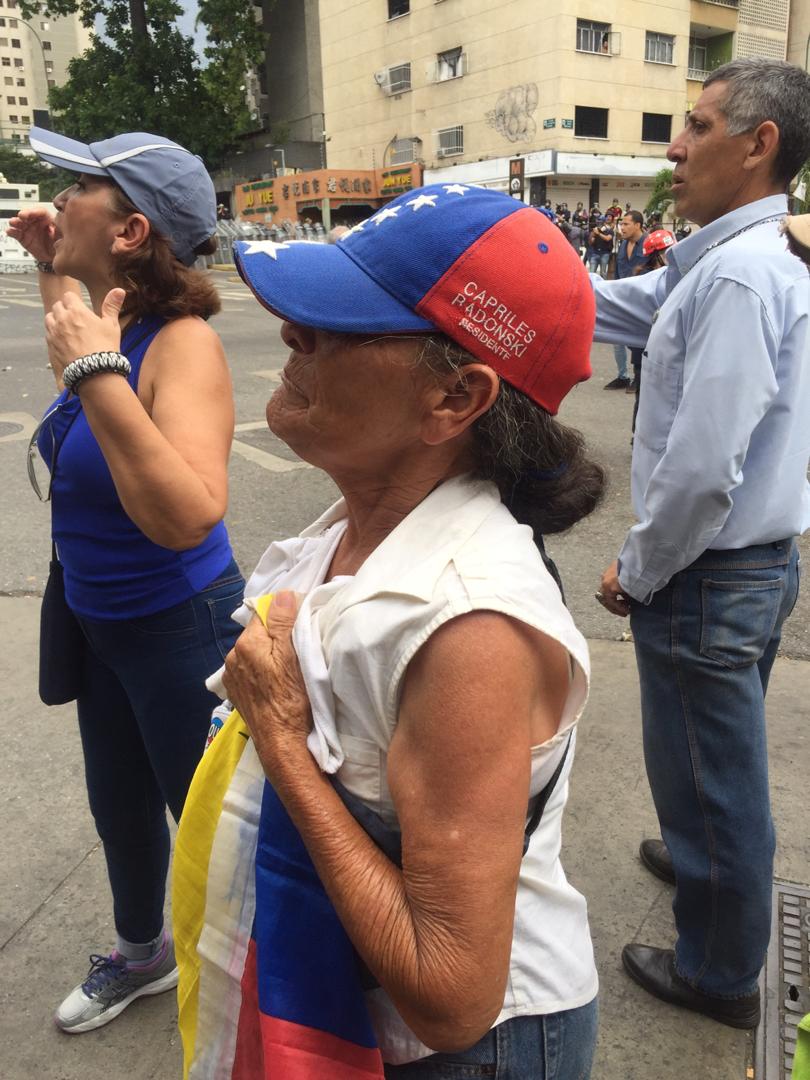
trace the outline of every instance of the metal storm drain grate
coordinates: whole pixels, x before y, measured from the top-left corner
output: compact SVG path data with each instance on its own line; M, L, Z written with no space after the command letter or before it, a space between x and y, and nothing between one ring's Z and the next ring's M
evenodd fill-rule
M773 910L771 940L761 983L763 1004L763 1018L757 1034L755 1080L790 1080L796 1044L798 1023L805 1014L810 1013L810 888L789 882L775 880L773 888Z

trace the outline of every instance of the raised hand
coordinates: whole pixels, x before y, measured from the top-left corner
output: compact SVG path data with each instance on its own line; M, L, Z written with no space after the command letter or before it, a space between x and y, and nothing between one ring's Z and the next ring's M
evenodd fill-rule
M79 296L71 292L65 294L62 299L56 302L45 318L45 328L50 362L57 380L60 380L65 367L76 359L94 352L119 350L121 338L119 316L126 294L125 289L115 288L108 293L103 303L100 316L87 306Z
M21 210L17 216L10 219L8 226L8 235L14 239L38 261L52 262L55 254L54 243L55 239L54 214L44 207Z

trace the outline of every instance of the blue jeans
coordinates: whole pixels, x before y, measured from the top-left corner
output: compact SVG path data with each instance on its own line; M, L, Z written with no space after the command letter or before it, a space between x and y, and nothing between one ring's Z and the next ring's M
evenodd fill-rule
M600 272L603 277L607 276L611 252L607 251L603 252L588 251L587 256L589 272L594 273Z
M726 997L742 996L754 991L769 941L774 839L769 797L764 700L784 621L796 602L799 582L798 551L793 539L732 551L707 551L654 596L650 605L632 604L630 616L640 678L645 763L662 834L672 856L677 882L673 908L678 937L675 951L677 971L692 985L705 993Z
M469 1050L457 1053L437 1053L418 1061L399 1066L385 1065L385 1080L469 1080L486 1077L495 1080L589 1080L598 1027L598 1006L595 1000L579 1008L553 1014L516 1017L506 1021L494 1028Z
M614 357L616 364L618 378L625 379L628 377L627 352L626 346L622 345L614 344L613 348L614 352Z
M190 599L153 615L123 621L78 619L89 645L85 652L82 691L78 699L78 714L90 808L105 851L117 933L132 944L152 941L161 931L170 845L165 806L179 821L188 787L203 750L213 708L220 700L203 686L205 678L219 668L242 629L229 616L241 603L244 582L234 561L215 582Z

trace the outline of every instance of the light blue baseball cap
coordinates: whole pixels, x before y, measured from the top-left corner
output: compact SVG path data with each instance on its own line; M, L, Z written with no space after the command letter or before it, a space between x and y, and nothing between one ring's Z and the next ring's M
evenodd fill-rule
M174 142L154 134L139 132L122 134L106 140L85 144L54 132L33 126L29 134L29 145L42 160L71 172L105 177L116 183L132 203L168 241L176 257L187 266L195 261L195 249L214 234L217 222L215 189L201 159Z

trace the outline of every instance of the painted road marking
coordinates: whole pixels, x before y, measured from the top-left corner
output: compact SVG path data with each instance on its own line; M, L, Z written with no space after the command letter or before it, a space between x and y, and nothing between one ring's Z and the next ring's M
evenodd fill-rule
M293 462L235 439L232 445L232 450L239 455L269 471L277 473L284 473L311 467L308 463L299 461Z

